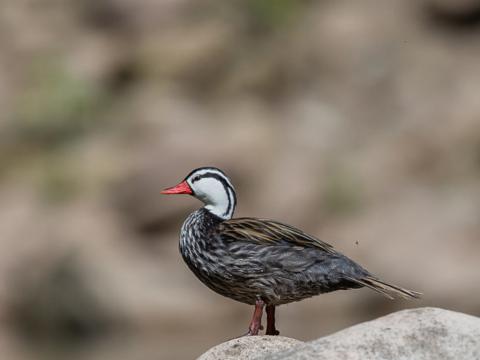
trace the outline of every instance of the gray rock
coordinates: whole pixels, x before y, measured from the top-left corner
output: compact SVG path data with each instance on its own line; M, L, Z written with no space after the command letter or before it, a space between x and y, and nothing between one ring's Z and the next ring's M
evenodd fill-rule
M267 355L277 352L282 352L303 343L301 341L281 336L246 336L240 338L234 339L218 345L212 348L198 358L197 360L250 360L258 357L263 358Z
M397 312L390 315L354 326L334 334L299 346L295 349L259 358L257 359L284 360L282 359L303 360L333 360L337 359L346 360L394 360L425 360L429 359L480 360L480 318L451 311L434 308L420 308Z

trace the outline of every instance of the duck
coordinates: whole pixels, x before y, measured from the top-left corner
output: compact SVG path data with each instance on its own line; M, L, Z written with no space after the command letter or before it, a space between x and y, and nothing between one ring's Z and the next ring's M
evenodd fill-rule
M265 335L279 335L275 322L275 311L277 306L303 300L314 296L339 290L356 289L366 287L390 299L398 298L413 299L420 298L421 294L383 281L360 265L338 251L331 245L295 227L278 221L252 217L233 218L237 202L235 189L229 177L217 167L200 167L190 172L180 183L161 192L166 195L187 194L203 202L204 206L190 214L183 223L180 232L179 249L182 257L188 267L200 281L216 293L239 302L254 306L254 311L246 335L258 335L262 328L262 316L265 308L267 320Z

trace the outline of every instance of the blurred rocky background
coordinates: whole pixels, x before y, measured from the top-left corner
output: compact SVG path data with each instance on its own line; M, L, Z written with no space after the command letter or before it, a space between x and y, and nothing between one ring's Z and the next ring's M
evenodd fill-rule
M279 308L278 321L281 334L306 341L399 309L429 305L480 315L480 6L479 0L334 0L158 0L2 0L0 17L0 358L4 359L192 359L216 344L245 333L252 309L215 294L194 278L178 254L178 231L185 216L201 204L189 197L160 197L160 190L181 180L192 168L207 165L219 166L232 177L240 199L236 215L274 218L302 228L332 244L390 282L425 293L418 302L389 301L368 290L333 293Z

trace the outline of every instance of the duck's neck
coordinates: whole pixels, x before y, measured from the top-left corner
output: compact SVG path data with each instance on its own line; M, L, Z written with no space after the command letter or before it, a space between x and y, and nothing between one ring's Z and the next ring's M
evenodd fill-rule
M222 192L217 193L216 196L209 198L204 207L207 211L223 220L227 220L231 219L234 213L236 206L236 197L235 193L233 189L225 186Z
M208 240L208 236L213 228L223 221L223 220L204 208L200 208L200 209L190 214L184 222L181 229L180 238L180 249L183 255L185 250L193 247L204 246Z

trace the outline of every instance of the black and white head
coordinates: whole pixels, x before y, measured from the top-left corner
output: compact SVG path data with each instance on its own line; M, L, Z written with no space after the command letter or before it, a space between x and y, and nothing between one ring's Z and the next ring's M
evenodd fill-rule
M234 188L229 178L220 169L213 167L203 167L194 170L180 183L173 187L163 190L161 194L190 194L200 200L205 204L205 208L213 214L225 220L230 219L233 215L236 204L236 197Z

